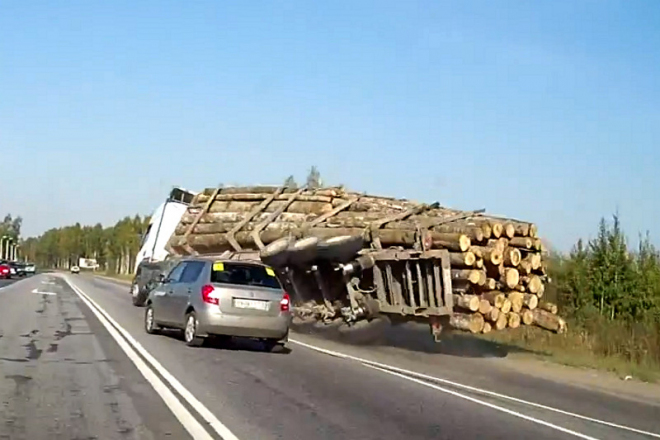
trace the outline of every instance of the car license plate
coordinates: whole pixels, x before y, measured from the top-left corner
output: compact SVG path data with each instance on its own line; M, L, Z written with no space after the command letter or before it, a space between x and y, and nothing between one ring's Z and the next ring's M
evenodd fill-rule
M234 298L234 306L237 308L250 309L263 310L265 311L269 309L269 302L267 301L256 300L242 299Z

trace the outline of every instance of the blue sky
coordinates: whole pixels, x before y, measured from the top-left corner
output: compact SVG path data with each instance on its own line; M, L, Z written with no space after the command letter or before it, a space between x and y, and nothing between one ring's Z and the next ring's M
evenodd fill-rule
M114 1L2 1L0 14L0 211L23 215L25 235L76 222L109 224L126 215L151 212L174 184L197 190L218 184L278 183L291 173L302 181L310 165L317 165L327 183L343 183L354 189L503 214L538 222L541 234L562 250L595 232L599 218L618 210L631 239L647 229L658 243L660 210L660 2L654 1L334 1L330 2Z

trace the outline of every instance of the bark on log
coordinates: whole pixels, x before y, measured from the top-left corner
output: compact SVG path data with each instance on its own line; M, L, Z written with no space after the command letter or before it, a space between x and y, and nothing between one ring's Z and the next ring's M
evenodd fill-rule
M479 228L471 226L464 226L444 225L432 227L432 231L443 233L460 233L468 236L472 241L476 242L480 242L484 241L484 235L483 231Z
M198 224L213 223L237 223L244 220L247 213L237 212L215 212L213 213L205 213L200 219ZM312 219L316 216L304 214L284 212L278 217L276 221L303 223ZM187 211L182 217L179 226L184 225L188 226L190 224L195 220L196 212ZM251 221L258 222L265 220L269 215L269 213L259 213Z
M532 325L534 321L534 316L533 312L529 309L523 309L521 316L522 323L526 325Z
M485 315L484 316L485 320L489 321L493 323L497 322L498 319L501 313L499 309L491 306L491 310Z
M513 312L518 313L522 310L523 306L524 297L522 293L516 292L510 292L507 298L510 300L512 305L511 310Z
M481 299L479 303L478 309L479 313L480 313L485 316L490 313L493 308L489 301L485 299Z
M558 307L554 303L546 302L539 302L538 308L540 309L548 312L555 315L558 313Z
M470 251L484 259L485 263L497 266L501 264L503 259L503 255L498 249L486 247L476 246L471 246Z
M451 271L452 280L464 280L472 284L478 284L481 279L481 271L472 269L455 269Z
M481 314L475 313L470 314L460 313L453 313L450 319L449 323L451 327L461 330L468 331L474 334L481 332L485 323L483 318Z
M454 304L458 307L474 312L478 311L480 307L480 298L475 295L458 295L454 294L453 297Z
M497 289L497 281L493 278L487 278L485 283L483 287L488 290L493 290Z
M512 311L508 315L508 327L512 328L514 329L519 327L521 323L521 318L520 314Z
M514 247L506 247L503 252L503 264L506 266L510 266L515 267L519 265L521 261L522 257L520 251Z
M510 289L514 288L519 282L520 277L519 276L519 272L514 268L504 268L504 272L500 279L500 281Z
M471 267L475 266L476 258L472 252L468 252L462 253L450 253L450 263L452 267L460 268Z
M544 310L538 308L532 311L534 315L534 324L542 328L553 331L557 333L563 333L567 330L567 326L565 320L558 316Z
M502 293L498 291L490 291L488 292L484 292L481 297L489 302L493 306L499 309L501 309L507 297Z
M528 309L533 310L537 308L539 301L537 296L533 294L524 294L523 297L523 303Z
M515 237L509 240L509 246L522 248L525 249L533 249L534 247L534 242L532 238L528 237Z

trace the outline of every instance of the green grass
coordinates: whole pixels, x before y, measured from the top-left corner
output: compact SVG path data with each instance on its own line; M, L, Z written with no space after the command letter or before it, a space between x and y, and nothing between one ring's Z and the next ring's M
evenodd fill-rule
M595 369L613 372L622 378L629 375L638 380L649 382L660 382L660 364L657 357L658 346L639 347L651 342L639 336L632 339L626 330L611 323L593 323L591 331L581 326L569 326L569 330L566 334L558 335L536 327L521 326L517 329L509 329L478 336L483 339L523 349L540 359L574 367Z

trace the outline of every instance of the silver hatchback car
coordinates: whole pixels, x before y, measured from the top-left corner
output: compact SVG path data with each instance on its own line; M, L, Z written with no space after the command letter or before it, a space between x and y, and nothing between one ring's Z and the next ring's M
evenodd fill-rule
M207 336L232 336L262 339L268 351L287 342L291 321L290 298L279 282L273 269L259 262L220 260L194 257L181 260L150 293L147 299L145 314L145 331L153 335L163 328L183 329L186 345L199 346Z

